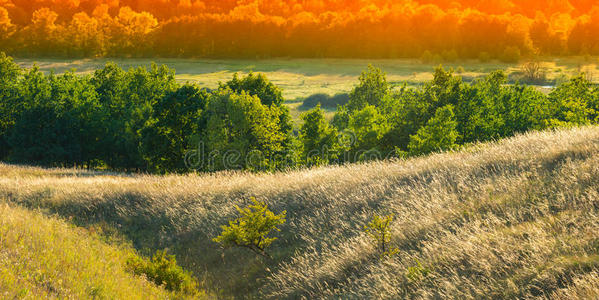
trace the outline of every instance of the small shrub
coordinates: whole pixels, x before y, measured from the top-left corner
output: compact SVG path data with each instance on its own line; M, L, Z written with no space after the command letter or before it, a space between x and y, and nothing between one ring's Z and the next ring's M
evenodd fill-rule
M426 277L430 272L430 270L422 265L419 260L415 260L417 265L412 267L408 267L407 271L406 272L406 277L409 281L413 282L417 282L420 281Z
M377 246L381 254L381 257L390 257L398 253L399 249L395 247L390 246L391 237L390 226L393 220L393 215L382 217L375 215L372 220L365 228L366 233L373 239Z
M229 225L222 226L222 234L212 240L226 248L233 247L242 247L247 248L259 255L270 259L270 256L266 253L265 249L273 243L277 238L267 236L273 231L281 231L277 226L285 223L286 210L277 215L270 211L265 203L252 198L253 204L246 208L242 209L237 206L234 206L242 216L232 221L229 221Z
M546 82L546 74L542 67L540 63L535 61L526 63L522 67L522 82L530 84L542 84Z
M168 255L166 251L157 250L150 261L141 258L137 256L132 256L127 262L127 266L135 275L144 275L151 281L158 285L164 286L168 290L178 292L182 292L186 294L193 295L198 293L197 286L197 280L189 272L178 266L174 255Z

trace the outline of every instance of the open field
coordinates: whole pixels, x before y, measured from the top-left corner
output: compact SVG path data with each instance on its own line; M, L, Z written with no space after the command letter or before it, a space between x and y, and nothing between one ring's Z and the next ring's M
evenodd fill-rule
M387 73L389 82L397 86L404 84L418 85L431 80L433 69L441 63L422 63L418 60L371 60L349 59L288 59L242 60L170 59L83 59L75 60L53 59L14 59L21 67L30 67L35 63L45 72L53 71L60 73L73 69L82 74L90 73L112 60L125 69L140 66L147 66L152 62L165 65L176 70L178 80L194 82L209 88L217 87L218 83L230 80L235 72L242 74L252 71L266 74L271 81L283 89L284 97L289 100L305 97L317 93L335 94L349 92L356 83L361 72L370 64L380 68ZM545 58L540 60L547 73L548 81L554 81L564 75L569 76L585 71L593 81L599 82L598 57L572 57L570 58ZM519 64L509 64L497 62L482 63L477 60L442 63L446 67L457 69L462 67L461 76L467 81L483 76L495 70L504 70L515 78L521 69Z
M232 173L174 176L130 176L58 169L49 170L0 164L0 197L2 201L62 217L80 226L113 228L130 240L136 248L167 249L176 254L182 265L200 277L204 287L222 296L278 299L319 298L507 298L587 299L599 297L599 127L584 127L550 132L530 133L498 142L476 145L460 151L394 162L379 162L268 174ZM244 249L223 251L211 239L219 233L219 227L236 215L234 204L245 205L251 196L266 201L274 212L287 211L287 221L271 249L272 261L262 260ZM375 213L396 215L392 227L392 242L401 251L395 256L382 260L363 229Z

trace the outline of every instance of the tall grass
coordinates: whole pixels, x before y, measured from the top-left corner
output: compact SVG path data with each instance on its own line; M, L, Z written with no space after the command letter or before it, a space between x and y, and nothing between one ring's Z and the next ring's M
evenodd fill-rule
M498 142L476 145L460 152L439 154L405 161L379 162L270 174L223 173L204 175L164 176L125 176L79 172L72 176L64 176L69 170L46 170L0 165L0 196L20 205L58 214L84 227L107 223L131 239L136 248L171 249L185 267L191 270L211 289L223 296L274 298L517 298L540 297L560 299L598 297L599 293L599 198L599 127L587 127L550 132L531 133ZM246 206L252 196L267 203L272 212L287 211L287 221L271 249L273 261L265 261L243 250L222 250L210 239L218 235L220 226L236 216L234 205ZM396 216L392 228L392 243L400 249L398 255L383 260L363 229L375 214Z
M5 299L157 299L180 298L184 296L171 293L127 271L125 266L127 259L136 255L130 248L110 246L85 230L76 228L62 221L44 216L39 213L0 203L0 298Z

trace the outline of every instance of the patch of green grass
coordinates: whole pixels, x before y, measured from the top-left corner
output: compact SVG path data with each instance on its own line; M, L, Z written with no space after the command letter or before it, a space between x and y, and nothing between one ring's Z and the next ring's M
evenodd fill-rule
M0 203L0 299L47 299L51 298L68 299L142 299L194 298L192 296L170 292L126 270L126 260L137 256L132 247L109 245L103 242L94 234L84 229L74 227L60 220L44 216L40 213L19 208ZM201 293L198 298L204 297Z

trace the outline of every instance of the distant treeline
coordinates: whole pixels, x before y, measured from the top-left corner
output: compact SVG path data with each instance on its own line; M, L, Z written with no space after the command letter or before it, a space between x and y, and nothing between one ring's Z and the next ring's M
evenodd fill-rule
M474 142L493 140L532 130L597 123L599 119L599 90L581 75L561 84L547 96L533 87L518 84L506 86L506 76L499 70L480 80L467 84L450 72L438 67L433 79L421 88L403 87L399 89L391 89L383 72L373 67L363 72L346 105L339 106L332 121L327 122L320 105L303 114L299 132L294 133L289 113L284 105L280 90L262 75L250 74L242 79L236 76L212 92L195 85L177 83L171 70L153 65L150 69L139 68L126 71L111 63L89 76L77 76L73 73L44 75L38 68L22 69L3 53L0 57L0 159L13 162L49 166L74 166L160 173L233 169L268 171L308 166L420 155L436 151L451 149Z
M340 57L445 59L472 58L484 60L496 58L506 61L516 61L522 55L599 55L599 6L592 0L512 0L490 1L455 0L434 1L426 0L293 0L289 1L183 0L2 0L0 4L0 50L18 56L109 57L224 57L235 58L296 57Z

